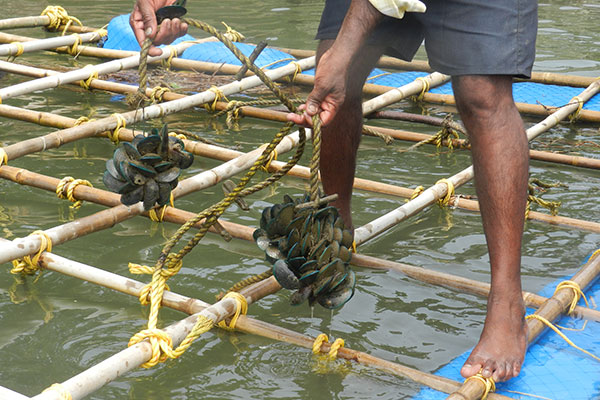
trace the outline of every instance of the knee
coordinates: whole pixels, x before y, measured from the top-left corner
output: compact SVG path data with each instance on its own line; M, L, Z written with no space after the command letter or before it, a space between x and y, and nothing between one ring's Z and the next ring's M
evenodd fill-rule
M515 107L512 95L512 78L508 76L463 76L459 77L453 77L452 83L457 107L461 115L466 116L476 116L482 118L490 117L503 110Z

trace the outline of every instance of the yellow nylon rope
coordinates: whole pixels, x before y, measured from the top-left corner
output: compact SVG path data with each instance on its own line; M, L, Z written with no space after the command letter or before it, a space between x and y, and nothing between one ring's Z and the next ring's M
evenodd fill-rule
M166 87L157 86L152 89L151 93L150 98L153 103L158 103L163 101L163 97L165 93L170 92L172 90Z
M80 85L81 86L85 89L89 90L92 80L97 79L98 79L99 76L98 71L93 69L93 65L89 64L84 67L84 69L88 68L92 68L92 72L91 70L90 75L86 80L83 80L79 81Z
M127 123L125 119L122 115L117 113L113 113L111 116L115 117L117 120L117 124L114 130L108 134L109 139L116 145L118 145L119 141L119 134L120 130L126 128Z
M422 88L421 93L417 96L417 100L420 101L423 99L424 95L430 88L430 81L425 77L419 77L414 80L416 81L420 81L422 84Z
M233 316L231 318L228 326L225 320L220 321L218 324L219 327L229 330L234 330L238 319L240 314L247 315L248 306L246 298L238 292L228 292L223 298L233 298L236 302L236 310Z
M328 353L328 360L334 360L337 358L338 350L345 345L344 339L338 338L331 344L330 349ZM321 348L323 343L328 343L329 339L327 335L322 333L316 337L312 347L312 351L314 354L318 354L321 352Z
M80 208L83 202L82 200L79 200L74 197L74 191L77 185L84 185L89 187L93 187L89 181L82 179L74 179L73 177L67 176L61 180L57 186L56 191L57 197L61 199L67 199L75 204L70 205L70 208L76 209ZM66 188L66 195L64 194Z
M576 96L569 101L569 105L575 101L578 103L578 107L576 111L569 115L569 121L572 122L576 121L579 117L584 103L582 99L580 97Z
M448 205L451 198L454 194L454 184L448 179L444 178L444 179L437 180L436 185L440 183L444 183L447 185L448 189L446 194L444 198L440 198L438 201L438 204L443 207Z
M313 344L312 351L315 355L316 354L320 353L320 349L323 343L325 342L329 342L328 336L326 334L322 333L315 338L315 340Z
M204 104L205 109L209 111L214 112L216 111L216 106L217 102L224 98L225 101L229 101L227 98L219 88L215 86L211 86L208 90L213 92L214 94L215 92L215 97L213 101L210 105L208 103Z
M568 309L567 314L572 314L580 298L583 297L585 303L589 308L589 304L587 298L581 289L579 283L569 280L565 280L557 285L554 294L555 294L561 289L567 288L573 290L574 294L573 298Z
M423 193L425 189L423 185L422 187L421 185L415 188L409 200L408 198L406 201L407 202L416 198L422 193Z
M244 35L237 31L233 29L228 25L224 22L220 22L226 27L226 31L224 35L230 40L233 42L241 42L245 40L245 39Z
M551 329L560 336L563 340L576 349L577 349L600 362L600 358L576 345L564 334L554 325L549 321L545 318L537 314L533 314L526 316L526 320L533 319L537 319Z
M75 41L72 46L69 47L68 50L67 50L70 55L74 56L74 57L78 55L78 48L82 43L81 37L76 33L74 33L73 36L75 36Z
M55 391L58 392L60 400L72 400L72 397L70 393L62 384L59 383L55 383L48 387L48 388L44 389L42 393L51 391Z
M173 58L177 57L178 55L177 49L173 46L166 46L170 49L170 54L168 58L167 59L163 59L161 60L161 64L165 69L170 70L171 66L171 62Z
M26 256L21 259L14 260L12 261L13 267L10 272L13 274L21 274L32 275L39 270L38 262L43 252L48 251L48 252L52 251L52 242L50 237L43 231L39 230L33 232L28 236L37 235L40 237L40 247L37 253L31 258L30 256Z
M7 165L8 163L8 156L4 148L0 148L0 167L3 165Z
M95 121L95 119L91 119L85 116L81 116L83 117L80 117L75 121L73 126L78 126L88 122Z
M265 163L260 169L264 171L264 172L268 172L268 170L273 160L277 160L278 154L276 150L274 148L273 151L269 154L268 158Z
M496 388L494 380L491 377L487 378L483 377L480 372L477 374L472 376L466 379L465 382L470 381L468 380L474 379L480 381L485 386L485 390L482 396L481 395L481 400L485 400L490 392L494 392Z
M41 14L43 16L47 16L49 19L49 23L47 26L48 29L52 29L57 30L62 25L66 25L63 31L63 35L71 24L74 22L81 26L83 26L79 19L75 17L69 16L67 12L63 7L59 6L47 6Z

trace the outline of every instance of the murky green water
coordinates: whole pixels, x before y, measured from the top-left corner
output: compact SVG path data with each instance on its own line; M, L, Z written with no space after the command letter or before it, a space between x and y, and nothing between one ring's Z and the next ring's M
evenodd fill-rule
M324 374L308 350L254 336L214 330L200 338L183 357L148 370L138 369L88 397L94 399L252 399L409 398L420 389L416 384L369 368L337 361ZM61 382L123 349L131 336L144 327L146 314L136 299L48 271L36 282L28 278L24 283L8 273L10 264L4 264L0 273L0 384L31 397L55 382ZM334 315L320 308L289 307L284 290L251 306L251 316L313 336L321 332L344 338L349 347L431 373L477 343L485 312L485 299L417 282L394 272L373 271L355 268L359 282L354 299ZM360 252L485 281L489 280L486 248L478 214L459 210L447 211L434 207L360 248ZM560 1L541 4L536 70L592 76L600 75L600 33L597 29L600 3ZM189 2L190 14L217 26L223 20L245 34L251 43L267 38L275 46L312 49L322 1L268 1L251 3L226 0L215 2ZM127 276L127 262L153 263L165 240L177 230L174 225L154 223L137 217L109 229L56 247L56 254ZM228 243L211 234L186 258L183 270L169 283L174 291L210 302L219 291L249 275L264 271L267 266L255 244L238 241ZM470 165L470 155L464 151L447 152L425 147L410 153L398 153L409 144L398 142L387 148L374 138L363 138L356 176L411 187L429 185ZM527 222L524 241L523 272L524 289L535 292L556 278L573 273L584 256L600 246L600 234ZM21 237L104 209L88 203L73 213L66 202L40 190L0 180L0 227L3 238ZM114 148L107 140L90 139L11 162L11 164L56 177L71 175L89 180L97 187L102 187L101 173ZM568 184L568 189L551 190L544 198L562 201L560 215L599 222L599 172L532 161L531 168L532 176ZM112 101L108 94L59 89L40 92L10 100L6 103L76 118L85 115L104 116L127 109L122 103ZM198 133L226 145L246 149L267 141L277 130L278 124L244 118L240 132L214 131L207 114L199 110L168 118L175 126L179 120ZM531 147L598 158L598 126L563 124L538 138ZM131 2L112 0L85 2L67 0L60 3L89 26L103 26L113 16L129 12ZM252 210L246 214L233 206L224 218L255 227L260 211L269 203L280 201L282 193L300 193L305 183L288 177L271 189L251 197ZM357 226L399 206L405 200L358 191L353 204ZM51 129L2 118L0 122L0 144L4 145L48 133ZM219 186L177 201L178 207L198 212L222 196ZM44 1L3 1L5 17L36 15L48 4ZM36 54L22 59L44 65L84 65L96 60L71 61L67 56ZM216 166L217 161L198 159L189 174ZM179 313L163 310L161 326L184 317ZM436 130L395 122L394 127L431 132ZM24 79L10 76L1 79L4 87ZM419 112L410 102L401 102L399 109ZM44 32L34 29L16 32L42 37ZM460 193L473 194L471 183L460 189ZM442 115L439 107L428 107L429 114ZM527 118L528 126L539 119Z

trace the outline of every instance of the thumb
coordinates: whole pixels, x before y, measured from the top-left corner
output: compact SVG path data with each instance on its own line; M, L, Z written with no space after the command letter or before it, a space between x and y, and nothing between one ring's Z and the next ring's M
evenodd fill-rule
M321 104L323 100L324 96L318 88L316 88L308 95L306 103L306 113L311 116L317 115L321 109Z

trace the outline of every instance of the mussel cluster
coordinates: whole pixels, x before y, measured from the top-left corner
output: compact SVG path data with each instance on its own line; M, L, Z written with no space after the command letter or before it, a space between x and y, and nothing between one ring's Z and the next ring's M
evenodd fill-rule
M355 274L350 268L349 263L351 256L350 248L353 241L353 234L344 227L343 221L335 207L324 205L318 208L304 208L299 205L308 201L308 195L295 200L284 194L284 201L264 209L260 221L260 228L255 230L253 236L259 248L265 251L267 260L273 264L273 274L282 287L296 291L290 297L291 305L299 305L307 299L311 305L315 302L328 309L340 307L353 297L355 286Z
M157 203L161 206L167 204L170 199L171 192L177 185L181 169L185 169L191 166L194 158L192 154L184 150L184 143L178 138L169 136L167 125L164 125L160 132L155 127L148 136L142 135L136 135L131 142L123 142L115 151L112 159L107 160L103 180L104 184L109 190L121 194L121 203L129 206L143 200L144 210L149 210Z

